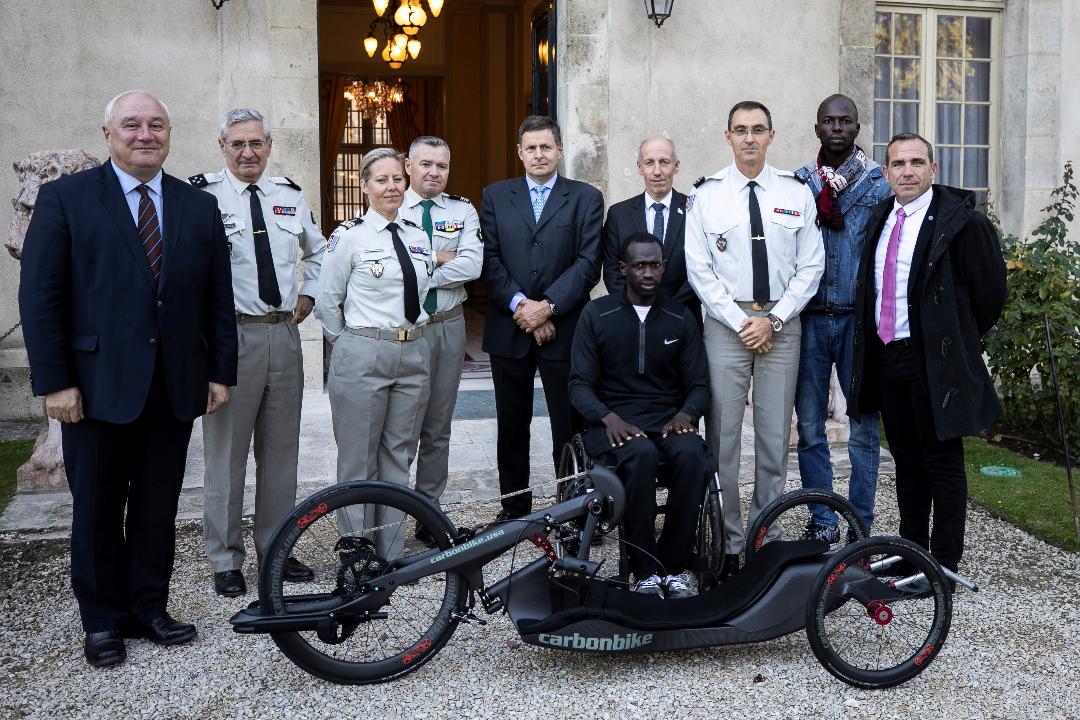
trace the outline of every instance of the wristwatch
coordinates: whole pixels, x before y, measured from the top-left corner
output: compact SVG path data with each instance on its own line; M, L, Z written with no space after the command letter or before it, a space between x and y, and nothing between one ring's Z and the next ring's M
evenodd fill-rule
M776 316L770 313L766 317L771 322L772 328L775 333L779 333L782 331L784 323Z
M549 299L547 299L548 304L552 315L558 315L559 311L555 303Z

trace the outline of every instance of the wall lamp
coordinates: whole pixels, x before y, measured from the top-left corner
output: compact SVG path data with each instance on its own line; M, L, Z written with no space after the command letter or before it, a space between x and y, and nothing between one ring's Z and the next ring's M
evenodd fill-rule
M655 22L657 28L661 27L666 19L671 16L674 2L674 0L644 0L644 2L648 18Z

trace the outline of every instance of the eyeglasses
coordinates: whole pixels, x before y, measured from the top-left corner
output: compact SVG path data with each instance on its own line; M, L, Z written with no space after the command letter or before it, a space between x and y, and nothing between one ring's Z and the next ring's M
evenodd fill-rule
M245 148L249 148L254 152L258 152L264 148L266 144L264 141L258 140L253 140L251 141L234 141L227 144L227 146L234 152L238 153L243 152Z
M748 133L756 137L764 136L771 131L768 127L759 125L750 128L739 126L729 131L733 135L740 138L745 137Z

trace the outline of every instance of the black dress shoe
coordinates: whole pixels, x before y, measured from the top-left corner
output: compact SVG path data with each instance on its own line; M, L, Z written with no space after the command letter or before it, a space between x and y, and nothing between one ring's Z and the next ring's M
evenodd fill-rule
M513 512L503 509L496 515L494 522L497 523L501 523L517 519L527 514L528 513L521 513Z
M120 633L114 629L103 631L86 633L84 643L84 654L89 664L94 667L108 667L119 664L126 659L126 649Z
M247 589L245 579L240 570L229 570L214 573L214 587L217 594L226 597L237 597L245 594Z
M740 568L740 556L737 554L726 554L723 568L718 577L720 581L728 580L738 572Z
M150 621L142 621L130 619L120 628L125 637L138 638L145 638L156 644L166 646L188 642L195 638L197 633L196 628L193 624L178 622L166 612Z
M289 556L284 565L282 577L284 581L291 582L307 582L314 579L314 571L309 567L294 557Z

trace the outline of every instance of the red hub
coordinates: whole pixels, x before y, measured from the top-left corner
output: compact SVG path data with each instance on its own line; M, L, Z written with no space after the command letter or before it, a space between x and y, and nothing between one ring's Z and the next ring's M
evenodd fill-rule
M889 624L893 617L893 612L889 606L884 602L879 600L871 600L867 606L867 611L876 623L883 626Z

